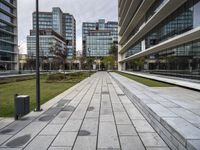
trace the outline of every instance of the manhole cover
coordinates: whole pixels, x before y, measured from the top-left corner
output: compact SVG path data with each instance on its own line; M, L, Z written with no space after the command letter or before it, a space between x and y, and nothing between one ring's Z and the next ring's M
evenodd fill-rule
M15 130L11 129L5 129L1 131L0 130L0 134L7 134Z
M31 136L29 135L30 134L26 135L16 138L13 140L7 143L6 146L11 147L18 147L22 146L28 142L30 140Z
M62 111L69 111L73 112L75 109L75 107L73 106L67 106L63 108Z
M90 135L90 132L85 130L80 130L78 134L80 136L86 136Z
M87 111L92 111L96 108L93 107L88 107Z

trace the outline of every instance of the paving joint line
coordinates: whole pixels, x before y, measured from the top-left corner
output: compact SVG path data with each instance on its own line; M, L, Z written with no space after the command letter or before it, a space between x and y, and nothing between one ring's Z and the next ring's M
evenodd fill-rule
M80 127L78 131L75 139L71 149L73 150L75 145L78 138L78 135L81 128L85 119L86 113L87 115L87 110L92 100L92 99L94 96L95 91L98 85L99 79L96 83L95 88L93 91L93 94L92 95L89 103L85 113L84 116L84 117L81 123ZM91 82L91 84L92 86L90 87L88 91L89 91L93 85ZM84 99L84 96L83 97ZM81 101L82 101L82 100L81 99Z
M86 84L90 83L89 84L88 88L83 95L78 104L73 112L72 111L70 115L63 125L53 140L48 147L48 150L51 146L52 148L52 144L55 140L59 134L59 132L60 134L62 130L66 124L67 123L74 112L80 104L82 100L87 93L91 87L92 85L90 81L91 81L91 78L89 78L85 79L89 81L85 83L88 83ZM74 96L77 97L78 97L78 95ZM94 80L93 77L92 80ZM83 89L84 91L84 86Z

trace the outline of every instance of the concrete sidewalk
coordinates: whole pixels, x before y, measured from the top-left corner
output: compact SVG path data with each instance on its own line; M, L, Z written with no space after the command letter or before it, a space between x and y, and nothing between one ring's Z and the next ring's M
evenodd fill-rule
M112 76L124 92L130 97L132 101L142 113L151 125L170 147L171 149L178 150L200 150L200 93L196 91L186 89L178 87L162 87L158 88L148 87L125 77L115 73L111 73Z
M185 79L177 77L167 76L161 75L151 74L136 72L125 71L121 71L121 72L134 75L141 77L142 77L154 80L163 82L172 84L180 86L191 89L200 91L200 82L199 80Z
M29 150L43 150L47 149L54 150L112 150L160 150L170 150L166 144L151 126L137 108L119 87L117 83L113 80L109 74L105 72L97 73L56 97L41 107L45 110L42 112L33 112L21 120L19 121L8 120L7 125L5 119L0 120L0 124L4 124L4 126L0 126L0 149L11 150L9 149L18 150L22 149Z

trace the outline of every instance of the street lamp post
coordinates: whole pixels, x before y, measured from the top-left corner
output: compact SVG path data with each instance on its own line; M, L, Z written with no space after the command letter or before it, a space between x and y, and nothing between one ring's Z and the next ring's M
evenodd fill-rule
M91 53L90 55L91 51L90 48L88 48L89 56L90 63L88 64L90 65L89 68L89 75L91 72Z
M40 73L39 66L40 68L39 55L39 4L38 0L36 0L36 111L41 111L40 104Z

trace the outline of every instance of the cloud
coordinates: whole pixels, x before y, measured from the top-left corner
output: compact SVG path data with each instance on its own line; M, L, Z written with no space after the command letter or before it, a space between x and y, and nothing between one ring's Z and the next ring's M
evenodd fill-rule
M27 54L27 46L26 41L21 41L19 44L19 53L22 54Z
M105 18L106 20L113 21L117 21L117 8L118 10L117 4L118 0L39 0L39 2L40 8L39 6L40 11L51 11L53 6L54 7L59 7L61 8L63 12L73 14L76 20L77 26L77 50L81 50L82 48L82 22L86 22L89 21L94 22L99 20L97 19ZM18 27L19 39L19 43L26 43L26 38L29 33L29 32L32 27L32 12L35 11L35 0L18 0Z

